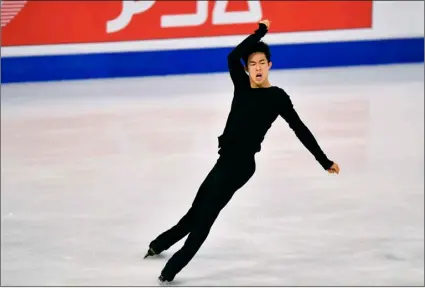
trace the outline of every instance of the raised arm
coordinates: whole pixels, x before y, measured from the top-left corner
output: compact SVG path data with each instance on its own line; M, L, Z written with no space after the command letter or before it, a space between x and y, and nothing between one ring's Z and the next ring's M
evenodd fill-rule
M241 58L246 54L250 47L261 40L261 38L265 36L268 30L267 26L260 22L258 29L254 33L250 35L237 46L228 56L228 66L231 78L235 86L236 87L241 85L245 85L249 84L249 79L241 62Z
M294 108L289 96L282 90L281 103L280 116L282 116L289 125L303 145L312 153L315 158L325 170L329 170L335 162L329 160L325 154L320 147L315 138L311 132L302 121L297 113Z

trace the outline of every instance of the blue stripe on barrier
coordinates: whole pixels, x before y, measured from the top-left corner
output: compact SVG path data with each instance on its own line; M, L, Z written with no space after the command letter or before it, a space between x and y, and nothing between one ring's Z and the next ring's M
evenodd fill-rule
M149 76L223 72L227 71L227 55L232 48L202 48L198 49L108 53L17 57L6 57L1 59L1 83L69 80L120 77ZM424 62L424 37L416 38L370 40L339 42L289 44L271 45L273 68L278 69L332 67L341 66L370 65Z

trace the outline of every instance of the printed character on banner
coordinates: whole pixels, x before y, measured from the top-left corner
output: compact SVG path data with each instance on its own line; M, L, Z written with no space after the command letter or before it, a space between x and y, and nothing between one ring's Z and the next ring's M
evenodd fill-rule
M247 1L248 7L247 11L226 11L229 3L229 0L218 1L210 3L212 1L198 0L196 2L196 12L189 14L167 15L162 15L160 24L161 28L174 27L184 27L199 26L207 22L208 16L209 5L213 4L212 17L212 22L214 25L256 23L262 18L262 12L260 0L253 0ZM125 28L130 23L133 16L147 11L155 4L156 0L146 1L123 1L121 14L116 18L107 22L107 32L112 33L117 32Z

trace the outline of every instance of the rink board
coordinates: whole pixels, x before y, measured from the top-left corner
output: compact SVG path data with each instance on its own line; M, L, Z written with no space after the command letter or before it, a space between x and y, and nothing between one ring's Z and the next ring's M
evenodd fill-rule
M264 39L272 48L273 69L310 68L424 62L424 2L416 1L240 1L176 1L170 2L148 1L1 1L2 22L1 83L149 76L223 72L227 71L226 59L229 51L257 28L256 22L260 19L271 19L273 23L271 29Z

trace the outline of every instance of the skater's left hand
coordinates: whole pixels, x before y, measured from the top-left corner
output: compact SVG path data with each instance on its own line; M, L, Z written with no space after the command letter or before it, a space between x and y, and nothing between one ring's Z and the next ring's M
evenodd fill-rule
M337 163L334 162L332 166L327 170L330 174L335 174L333 173L339 174L340 169Z

